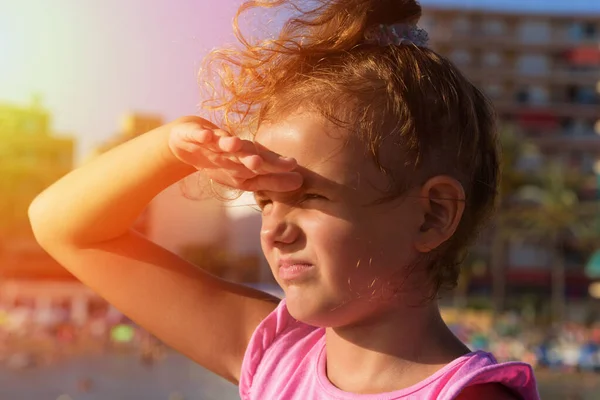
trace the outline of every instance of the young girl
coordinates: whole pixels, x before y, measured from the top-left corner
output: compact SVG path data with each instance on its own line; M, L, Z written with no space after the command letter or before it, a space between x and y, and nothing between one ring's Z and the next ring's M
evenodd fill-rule
M413 0L334 0L293 4L281 0L263 6L288 5L297 12L275 39L253 44L241 37L242 50L217 51L210 56L209 65L221 76L209 105L224 118L218 126L198 117L184 117L126 143L71 173L41 194L29 208L36 238L47 251L75 275L146 329L205 367L239 385L242 399L538 399L532 368L522 363L498 364L490 353L472 352L454 336L442 320L436 300L440 291L455 286L465 249L492 210L498 186L498 156L492 110L487 100L450 62L426 47L427 34L416 27L422 8ZM165 188L198 170L216 184L253 192L262 212L261 244L273 273L286 295L283 301L252 289L215 278L129 229L150 200Z

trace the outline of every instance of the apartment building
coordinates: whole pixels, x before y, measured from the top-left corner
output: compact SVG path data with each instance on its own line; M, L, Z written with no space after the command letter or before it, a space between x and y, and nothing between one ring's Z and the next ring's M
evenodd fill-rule
M587 15L470 9L457 6L453 8L426 7L420 24L430 33L430 45L435 50L451 59L473 83L484 90L494 103L500 119L508 122L536 144L542 154L529 160L535 169L546 156L561 161L567 168L591 182L585 196L589 201L600 194L600 172L594 170L600 158L600 14ZM552 287L552 258L546 245L537 241L509 241L505 246L502 279L511 285L504 289L507 303L527 295L536 295L539 306L543 305ZM583 299L587 297L589 281L582 270L586 260L579 258L579 254L565 254L565 289L567 297ZM487 269L487 273L476 279L475 291L486 295L492 294L492 271Z
M32 200L47 187L66 174L72 169L75 140L71 137L53 132L50 113L43 107L40 96L34 96L30 104L24 105L8 103L0 103L0 277L28 276L33 275L43 277L47 276L47 271L56 272L60 275L65 275L60 267L48 256L42 250L33 238L27 213L28 208Z
M541 14L468 9L427 7L421 24L430 34L432 48L452 59L474 83L483 89L494 102L500 117L504 120L514 122L517 127L534 140L544 153L562 160L568 165L592 175L595 163L600 157L600 15Z

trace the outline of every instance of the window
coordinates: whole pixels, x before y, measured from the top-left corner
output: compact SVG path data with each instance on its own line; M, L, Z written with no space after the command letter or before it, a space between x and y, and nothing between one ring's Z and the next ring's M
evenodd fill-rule
M589 152L583 152L581 155L580 167L583 173L584 172L588 173L592 173L594 172L594 168L595 158L594 154Z
M593 87L582 87L578 89L576 96L576 102L580 104L597 104L597 96L596 92Z
M519 25L518 32L519 39L524 43L540 43L549 42L551 39L551 31L549 23L542 21L538 21L531 20L525 21Z
M594 23L590 22L587 22L582 24L582 34L584 38L589 39L595 39L597 35L598 27Z
M579 104L599 104L599 98L598 94L593 86L583 86L569 85L567 89L566 97L567 101Z
M529 102L529 93L527 89L526 88L522 88L518 90L516 94L516 100L518 103L525 104Z
M483 25L483 30L486 35L493 36L501 36L505 34L506 30L506 25L504 21L500 19L491 19L486 21Z
M568 31L568 35L571 40L576 41L581 40L583 37L583 31L582 27L580 23L574 23L569 27Z
M488 67L499 67L502 63L502 57L500 53L493 51L488 51L483 54L482 61L483 66Z
M518 58L517 63L517 68L520 73L526 75L531 75L544 74L548 73L549 69L548 57L546 55L536 54L527 54Z
M533 148L531 149L525 149L516 162L515 168L519 171L526 172L532 172L539 171L543 166L544 159L542 155L537 149Z
M510 244L508 257L510 266L514 267L538 269L544 269L550 265L549 252L545 246L533 243L521 243L515 242Z
M569 27L568 32L569 38L574 41L579 41L585 39L594 39L598 37L598 33L599 29L595 23L591 22L575 22Z
M451 60L456 64L460 66L462 66L470 64L472 59L471 54L469 51L462 49L457 49L453 50L450 56Z
M579 41L585 39L597 39L600 30L598 25L593 22L574 22L568 29L568 34L569 38L573 41Z
M540 86L527 86L519 89L516 93L516 101L521 104L542 105L548 104L550 97L549 91L546 87Z
M501 85L497 84L490 84L485 87L485 91L486 95L490 97L492 99L497 99L501 97L502 97L503 92L503 88Z
M587 136L593 133L593 123L587 120L578 118L576 119L570 119L566 124L564 130L564 134L571 136Z
M456 33L462 34L466 34L470 32L472 28L472 26L471 22L469 18L465 16L460 16L455 19L453 23L453 31Z
M529 90L529 103L535 105L544 105L548 103L549 95L548 91L545 87L539 86L532 86Z

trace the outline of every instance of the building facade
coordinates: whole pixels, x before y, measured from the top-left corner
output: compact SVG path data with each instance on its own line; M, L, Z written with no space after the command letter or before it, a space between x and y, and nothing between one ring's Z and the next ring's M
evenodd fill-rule
M484 90L493 101L500 118L512 122L539 146L544 153L560 160L584 173L592 174L594 163L600 156L600 15L539 14L466 9L430 8L425 9L422 25L430 32L432 48L451 59L473 83Z
M167 188L153 199L136 222L134 228L154 242L179 255L193 262L200 264L206 262L212 264L204 266L212 272L221 276L228 276L227 271L220 271L226 267L226 262L220 263L221 254L226 248L226 244L229 221L223 203L209 196L202 195L199 190L195 176L184 179L185 186L177 183ZM160 115L141 113L127 113L121 120L120 130L108 141L97 148L88 159L92 158L142 134L159 127L165 123Z
M50 114L42 106L39 98L35 97L30 105L26 106L10 104L0 104L0 274L10 276L33 273L44 273L46 267L51 264L57 268L37 244L32 234L28 217L28 208L33 199L46 188L72 170L75 142L73 138L56 134L52 131Z
M91 154L87 157L86 162L111 149L136 137L144 133L154 129L162 125L163 121L162 117L154 114L134 113L128 113L122 116L119 131L107 141L94 149ZM149 234L150 228L151 207L150 206L145 209L136 222L134 228L139 232L145 235Z
M551 14L496 11L477 9L426 7L420 24L429 32L431 47L454 62L473 83L484 91L493 102L501 122L506 122L534 144L539 151L534 158L527 160L532 164L519 167L539 168L545 158L557 161L569 172L590 183L586 189L579 189L582 200L600 200L600 180L595 177L595 167L600 159L600 15ZM542 302L549 297L552 286L552 262L547 243L535 239L530 242L510 240L505 247L503 265L503 280L508 283L506 299L515 299L522 295L532 295ZM568 297L585 299L590 281L583 273L584 259L579 259L577 252L565 252L565 290ZM490 269L477 279L476 289L488 296L492 293L492 274Z

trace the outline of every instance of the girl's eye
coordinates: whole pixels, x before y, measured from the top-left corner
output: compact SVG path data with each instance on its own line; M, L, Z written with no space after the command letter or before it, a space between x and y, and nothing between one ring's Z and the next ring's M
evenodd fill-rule
M327 199L323 196L316 194L310 193L308 193L304 195L302 201L315 200L325 200Z

